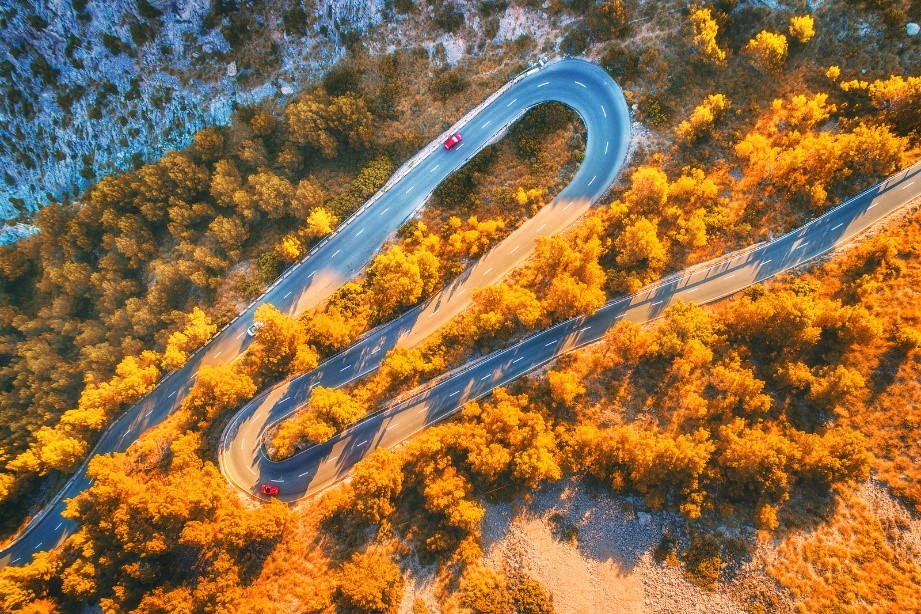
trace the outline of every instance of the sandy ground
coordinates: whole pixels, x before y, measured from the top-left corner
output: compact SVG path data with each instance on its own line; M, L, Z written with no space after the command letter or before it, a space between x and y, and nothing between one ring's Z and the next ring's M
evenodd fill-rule
M538 492L529 505L510 503L488 505L483 527L484 563L496 569L521 570L532 576L550 592L558 614L630 613L747 613L747 594L773 586L773 582L765 576L758 556L745 565L715 592L704 591L686 579L680 569L655 562L652 553L666 531L680 533L681 521L678 516L663 512L637 512L637 499L590 494L586 487L576 482L564 482ZM417 566L408 579L400 614L411 614L413 601L418 597L425 601L431 612L440 612L434 587L432 570Z

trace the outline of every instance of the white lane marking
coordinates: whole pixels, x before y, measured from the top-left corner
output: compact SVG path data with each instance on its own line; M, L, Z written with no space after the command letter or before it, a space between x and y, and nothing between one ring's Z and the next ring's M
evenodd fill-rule
M245 329L244 331L239 334L236 338L239 339L243 337L246 333Z
M692 288L685 291L688 293L694 292L700 289L699 288L699 287L694 287L696 288Z
M488 374L490 375L487 375L482 378L481 377L481 381L486 381L486 380L491 378L492 376L492 374Z
M770 259L765 261L761 264L764 265L765 265L773 261L771 260L773 259Z
M382 217L389 209L389 207L387 207L381 212L379 216Z
M734 277L735 277L736 274L732 273L734 274L727 275L723 278L726 279L730 279Z
M169 398L173 397L176 393L176 391L173 391L173 392L169 394L167 398Z
M494 267L490 267L490 268L483 272L483 275L486 275L492 271Z
M248 465L246 466L247 470L249 470L253 475L257 475L255 471Z
M285 294L283 298L288 298L292 293L292 291L289 291L289 292Z
M513 364L525 358L522 356L517 358L513 360L512 359L512 364Z
M481 126L481 128L485 128L489 125L491 124L491 120L487 121Z
M598 175L594 176L593 177L590 181L588 185L590 186L594 181L597 177L597 176Z
M352 366L351 364L341 369L340 368L340 372L343 372L351 367Z
M298 477L303 477L309 473L311 471L309 470L303 473L298 475Z
M449 397L452 397L457 395L461 391L456 391L450 394L449 393Z
M511 254L518 250L520 246L517 246L517 245L511 249L509 253Z
M389 426L388 426L386 430L390 430L399 425L396 423L394 423Z
M360 229L355 235L356 238L360 236L364 231L364 229Z
M517 100L517 99L518 98L514 99L507 105L507 109L508 108L514 104Z
M409 194L414 188L414 185L411 185L405 192L405 194Z
M315 275L316 271L312 271L308 276L308 279L312 278Z
M214 357L216 358L218 357L222 354L223 350L221 350L217 352Z
M329 462L334 461L340 457L340 455L337 455L335 456L328 459L327 458L327 462Z
M457 292L457 294L458 296L466 292L466 288L463 288Z
M459 150L464 144L464 142L461 143L454 147L455 150Z
M545 347L549 347L550 345L554 345L557 341L555 340L550 342L546 344L545 343Z
M283 483L284 481L284 479L271 479L270 481L277 483Z
M419 414L423 412L428 410L428 408L427 407L423 407L415 413Z
M151 410L145 414L145 418L150 416L152 414L154 410Z
M903 186L901 189L906 189L912 186L915 182L913 181Z
M380 351L382 349L379 347L375 349L371 352L371 355L373 355Z
M544 228L545 228L547 224L545 223L544 222L537 230L537 232L539 232Z
M575 81L576 84L584 88L586 88L588 87L584 84L578 81Z
M874 202L867 208L868 210L873 208L879 203Z
M591 328L590 324L589 326L586 326L580 329L576 332L583 332L590 329Z
M363 441L359 443L358 443L356 447L360 447L368 443L368 441L367 439Z
M55 531L58 531L61 527L63 523L61 522L56 526Z
M437 311L433 311L428 317L430 319L436 315L437 315L438 312Z
M430 171L430 173L434 173L440 166L440 164L436 164Z
M39 542L36 547L36 549L42 548L41 547L43 542Z
M564 210L568 209L571 206L572 202L568 202L563 208L563 210Z
M290 395L285 397L279 400L280 403L285 401L289 399L290 397Z
M793 249L799 249L804 247L808 245L808 242L803 242Z
M334 257L339 253L341 252L341 249L339 249L331 255Z
M843 223L839 223L839 224L832 228L831 230L835 230L843 226Z
M608 152L609 144L609 142L606 142L605 145L605 152L604 150L605 156Z
M652 303L652 306L655 306L660 304L664 302L664 299Z
M539 88L545 86L549 84L549 81L547 81L542 83L537 86Z
M601 105L601 109L605 118L606 118L606 111L603 105Z
M10 562L14 563L18 561L22 557L17 557L11 560L13 561Z

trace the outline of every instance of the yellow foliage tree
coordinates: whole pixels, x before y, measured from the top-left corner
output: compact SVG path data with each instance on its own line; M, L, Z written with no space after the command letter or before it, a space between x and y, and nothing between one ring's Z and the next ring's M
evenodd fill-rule
M194 307L191 313L186 314L186 322L182 329L171 334L168 340L161 359L161 365L164 370L175 370L181 368L188 359L190 352L200 347L212 337L217 329L217 325L212 323L207 314L198 307Z
M800 43L804 44L813 38L816 32L813 16L807 15L795 16L790 20L789 27L789 34Z
M774 71L780 70L785 62L788 54L788 44L786 36L782 34L769 32L763 30L747 43L743 50L752 57L754 62L761 70Z
M716 39L719 32L719 27L709 8L701 7L696 7L691 10L690 18L693 31L692 41L698 53L708 61L719 67L726 66L727 53L719 46Z
M714 94L708 96L702 103L695 108L689 119L682 122L676 130L676 136L680 139L686 141L693 141L706 135L712 131L714 124L722 118L730 106L730 101L722 94Z

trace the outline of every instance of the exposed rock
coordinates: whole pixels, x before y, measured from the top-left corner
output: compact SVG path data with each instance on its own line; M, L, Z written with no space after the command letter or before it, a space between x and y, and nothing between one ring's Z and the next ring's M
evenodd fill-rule
M20 240L38 232L38 227L21 223L12 225L5 225L0 228L0 246L5 245L10 245Z
M312 82L344 53L338 34L346 29L362 31L380 22L385 0L329 0L318 4L317 11L296 33L285 33L284 12L271 2L258 6L241 3L241 11L263 11L251 16L251 43L229 42L224 36L236 34L227 15L212 15L212 0L151 1L161 15L140 16L136 0L90 0L81 12L61 0L38 0L33 3L0 4L0 55L8 60L0 71L0 164L5 172L0 187L0 220L35 210L51 199L62 200L75 195L107 173L132 167L136 160L155 161L167 150L185 148L198 128L228 123L234 106L257 103L265 97L279 95L274 83L282 79L293 92ZM246 63L261 55L278 63L254 68ZM320 35L320 26L327 26L329 35Z

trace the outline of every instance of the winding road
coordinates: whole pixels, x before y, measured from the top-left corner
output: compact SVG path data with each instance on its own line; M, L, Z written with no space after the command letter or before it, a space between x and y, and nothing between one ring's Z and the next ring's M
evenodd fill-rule
M395 446L428 426L456 413L466 401L478 399L565 353L600 340L609 328L622 319L641 324L658 318L677 299L706 305L802 264L846 242L921 195L921 161L856 196L805 225L761 246L732 254L718 262L681 272L636 294L611 301L592 315L575 318L533 335L508 348L487 355L438 380L414 396L365 419L320 445L314 446L282 462L269 461L260 447L263 430L306 402L313 385L338 387L376 368L386 349L398 345L426 309L422 307L376 330L354 346L328 360L312 372L263 393L242 409L226 428L219 452L222 472L233 484L253 495L261 482L278 485L280 499L290 501L316 494L348 475L356 463L378 448ZM438 302L436 296L427 307Z
M292 316L320 304L369 263L380 248L425 202L437 185L501 135L531 107L555 100L573 108L582 118L587 134L585 156L577 174L552 202L508 238L518 242L517 252L503 256L495 250L457 282L482 286L495 282L532 253L535 236L557 233L575 220L610 188L626 156L630 133L629 113L621 90L599 66L582 60L564 59L524 73L499 90L404 165L381 190L296 265L284 273L268 291L196 353L183 368L165 377L155 389L108 427L89 456L126 450L144 431L165 419L182 403L200 366L231 361L244 352L251 339L245 333L256 307L269 302ZM85 462L58 494L9 546L0 551L0 565L27 563L35 552L56 547L77 527L61 516L67 501L89 486ZM469 292L455 284L453 295L449 290L427 305L439 314L409 332L403 329L406 319L387 330L422 336L469 304ZM440 144L452 132L462 132L464 141L448 152ZM236 428L253 423L237 417L230 423ZM279 388L274 388L258 398L276 398ZM340 359L341 355L323 364L326 369ZM366 347L372 337L368 337L357 347ZM376 359L367 357L362 364L369 365ZM357 377L357 363L352 368L352 377ZM294 399L277 398L285 403ZM340 378L349 375L342 369Z

